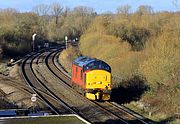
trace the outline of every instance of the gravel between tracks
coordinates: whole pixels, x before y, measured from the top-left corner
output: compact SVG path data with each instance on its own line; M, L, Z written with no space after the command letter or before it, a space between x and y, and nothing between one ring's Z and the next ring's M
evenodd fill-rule
M17 64L11 67L6 67L8 66L4 63L3 65L1 62L1 66L0 83L0 98L1 96L0 103L1 104L0 109L22 108L27 109L32 107L31 99L31 95L23 90L21 87L21 86L25 86L27 85L22 79L19 72L19 65ZM39 107L37 108L44 108L44 105L40 102L39 101L35 104L34 105ZM28 89L28 86L27 87Z
M93 122L97 122L98 119L98 122L105 122L111 119L117 119L118 121L118 118L117 118L112 115L111 115L105 111L101 110L97 105L91 103L90 101L83 97L80 97L80 96L76 91L72 90L73 89L69 87L57 77L50 71L45 63L45 60L41 59L43 60L39 60L39 62L38 66L34 67L33 67L36 72L37 75L38 73L38 78L40 78L47 86L50 90L54 92L57 96L65 101L68 105L72 107L80 113L78 114L80 114L86 118L90 119L92 123ZM50 61L49 65L54 63L52 63ZM47 54L49 54L48 51Z

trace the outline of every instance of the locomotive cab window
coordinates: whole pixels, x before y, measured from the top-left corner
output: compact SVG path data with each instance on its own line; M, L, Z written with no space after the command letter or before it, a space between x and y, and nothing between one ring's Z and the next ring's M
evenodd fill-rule
M95 61L90 63L84 67L84 71L88 70L92 70L99 69L105 70L109 72L111 72L111 69L109 65L102 61Z

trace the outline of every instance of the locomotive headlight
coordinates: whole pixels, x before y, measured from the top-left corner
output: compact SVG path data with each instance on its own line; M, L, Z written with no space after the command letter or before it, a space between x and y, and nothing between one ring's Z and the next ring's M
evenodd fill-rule
M102 82L98 82L98 84L102 84Z

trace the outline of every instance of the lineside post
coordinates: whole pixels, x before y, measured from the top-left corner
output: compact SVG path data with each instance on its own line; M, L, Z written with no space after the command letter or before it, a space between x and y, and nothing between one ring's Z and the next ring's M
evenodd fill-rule
M33 45L33 53L35 49L35 45L34 41L35 43L35 38L37 34L36 33L32 35Z
M66 46L66 51L67 49L67 44L68 38L69 37L65 36Z

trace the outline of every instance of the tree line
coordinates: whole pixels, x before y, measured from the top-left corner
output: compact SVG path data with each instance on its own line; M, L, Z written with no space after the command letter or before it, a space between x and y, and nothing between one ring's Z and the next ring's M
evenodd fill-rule
M86 31L81 37L79 45L80 50L82 55L90 56L94 58L98 58L103 60L107 62L111 66L112 70L112 75L114 75L113 83L113 87L116 88L120 87L126 89L130 88L130 92L136 84L142 91L141 86L143 81L150 89L140 96L142 101L150 105L149 110L146 110L152 112L154 116L162 113L168 117L175 117L174 113L178 113L178 99L180 96L179 90L180 91L180 49L180 12L154 12L150 6L140 6L136 12L132 13L130 10L130 6L126 5L128 6L119 7L117 13L118 14L106 13L102 14L93 19L91 24ZM130 93L126 96L129 97ZM118 101L121 101L120 97ZM137 83L141 82L141 84Z
M32 12L27 12L21 13L16 10L11 8L5 9L0 9L0 46L1 50L4 55L12 56L23 55L31 51L32 43L32 36L34 33L38 34L36 40L36 44L42 44L42 42L47 41L56 42L60 42L64 40L64 36L68 36L71 39L75 38L79 38L85 31L93 18L97 15L95 11L91 8L82 6L76 7L75 8L71 10L67 7L63 7L60 3L54 3L50 5L42 4L35 6L32 10Z
M89 7L81 6L76 7L72 9L65 7L59 3L53 3L51 4L40 4L33 7L31 12L27 12L21 13L17 10L12 8L0 9L0 43L1 53L4 53L4 55L12 56L16 55L23 55L31 51L32 43L32 37L33 33L38 34L36 44L41 44L45 41L52 41L59 42L63 40L65 35L71 39L78 38L83 34L84 34L87 29L94 19L95 17L100 16L108 13L98 14L96 13L93 8ZM135 28L129 29L124 29L126 26L109 25L110 31L109 33L114 35L123 37L125 41L126 40L136 49L142 49L144 42L149 35L149 32L144 29L137 29L137 32ZM127 17L132 14L130 5L125 5L117 7L117 15L123 15ZM144 5L141 5L135 13L137 13L140 15L149 13L153 13L152 7ZM134 32L134 34L128 34L125 32ZM144 35L140 38L139 34ZM109 22L104 22L107 23Z
M0 9L0 56L15 56L24 55L32 50L32 36L35 32L37 35L35 44L42 44L46 41L53 42L60 42L64 40L64 36L67 36L71 39L77 38L80 39L79 44L79 50L68 49L67 52L74 54L81 54L101 59L111 65L112 69L112 74L122 78L126 83L126 87L137 82L136 80L132 83L132 79L136 79L133 77L140 77L151 89L148 93L143 96L142 100L152 105L151 108L152 113L156 114L158 109L170 116L174 116L172 114L178 110L178 102L177 98L179 98L180 80L180 38L180 12L169 12L165 11L161 12L154 12L152 7L145 5L139 6L135 12L132 12L130 5L119 6L116 13L112 13L108 12L99 14L96 13L93 8L81 6L72 9L63 6L59 3L54 3L50 5L44 4L35 6L31 12L27 12L21 13L14 9ZM113 85L118 87L122 82L118 81ZM130 79L131 83L129 85L128 83Z

